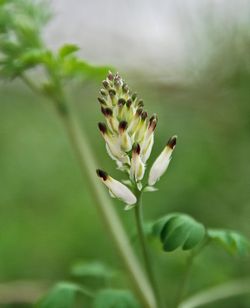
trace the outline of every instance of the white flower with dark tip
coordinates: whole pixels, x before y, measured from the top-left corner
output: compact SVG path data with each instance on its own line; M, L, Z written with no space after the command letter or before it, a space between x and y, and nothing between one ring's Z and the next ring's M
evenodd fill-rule
M132 205L136 203L137 200L135 196L128 187L113 178L106 173L106 172L99 169L97 170L97 174L102 181L109 189L111 194L124 202L128 205Z
M171 160L172 153L176 145L177 136L174 136L170 138L165 148L164 149L155 161L152 166L150 171L148 181L148 185L153 186L160 178L165 172L167 169Z
M109 73L107 77L103 82L103 87L100 91L101 96L98 100L101 106L101 111L105 118L105 122L98 123L99 130L105 141L108 154L116 163L119 170L126 172L129 179L125 182L135 190L142 190L143 186L142 182L145 173L146 165L151 153L154 142L154 132L157 125L158 119L154 113L149 119L147 111L143 110L144 104L142 100L138 98L137 94L131 92L128 86L118 74ZM109 176L104 172L98 169L98 175L109 189L112 195L122 200L129 205L136 203L136 197L128 187ZM156 182L166 170L170 161L172 151L175 145L173 140L177 141L174 136L171 141L158 158L151 169L148 182L150 186L155 184ZM154 187L148 188L147 191L154 191Z

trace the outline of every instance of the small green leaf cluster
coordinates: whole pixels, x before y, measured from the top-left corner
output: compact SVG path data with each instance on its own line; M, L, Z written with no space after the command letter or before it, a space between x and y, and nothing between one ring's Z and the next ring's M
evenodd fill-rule
M87 280L85 279L91 278L97 281L106 281L102 279L108 279L110 284L112 276L115 272L106 265L99 262L82 262L73 266L71 273L74 276L79 280L80 277L82 282L59 282L41 299L40 299L36 305L37 308L54 308L58 307L63 308L71 308L76 306L76 303L88 302L94 308L109 308L113 307L122 308L138 308L140 307L138 302L131 291L109 287L106 288L102 286L96 290L91 290L83 284Z
M180 214L176 213L177 214L171 214L166 216L162 218L153 225L153 233L158 236L159 236L163 246L163 250L168 252L173 251L179 247L185 250L189 250L193 248L202 241L205 235L205 228L202 224L198 222L188 215L184 214Z
M179 248L183 250L191 250L197 247L201 247L204 245L215 243L224 249L229 253L233 255L244 256L248 255L250 251L250 243L243 235L236 231L221 229L206 229L204 225L188 215L180 213L172 213L161 218L151 225L151 235L161 240L162 248L165 252L171 252Z
M45 24L47 23L51 16L46 4L38 1L24 0L9 0L0 2L0 77L12 79L21 75L26 70L41 62L41 59L43 55L43 45L41 36L41 32Z

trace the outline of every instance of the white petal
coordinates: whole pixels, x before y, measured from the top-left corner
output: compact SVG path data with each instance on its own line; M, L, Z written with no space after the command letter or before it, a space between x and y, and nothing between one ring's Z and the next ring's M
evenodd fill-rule
M151 168L149 175L148 184L151 186L153 186L165 172L167 169L169 165L171 159L171 155L173 151L173 149L172 149L167 146L164 149L155 161L152 167Z
M127 186L109 176L106 181L103 181L104 183L116 197L124 202L129 205L135 204L137 200L135 196Z
M141 158L142 156L142 160L145 164L146 162L150 156L153 146L154 142L154 135L153 133L150 137L150 139L148 140L146 145L142 151Z
M134 180L138 181L142 180L143 176L144 176L145 168L144 164L141 159L140 155L134 153L133 152L131 161L130 176L132 180Z

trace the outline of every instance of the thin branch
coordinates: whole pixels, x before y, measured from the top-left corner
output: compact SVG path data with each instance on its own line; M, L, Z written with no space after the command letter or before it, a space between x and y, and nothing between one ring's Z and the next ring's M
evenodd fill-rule
M200 292L190 297L182 302L178 307L179 308L193 308L198 307L220 300L232 297L246 294L250 293L250 279L248 278L246 279L236 280L217 286L208 289Z
M48 289L51 284L52 283L46 282L48 281L24 280L17 280L19 281L14 281L3 283L0 284L0 305L19 303L29 303L31 304L37 301Z
M156 295L159 307L163 307L162 306L161 300L157 285L157 281L156 281L151 262L149 254L145 237L144 232L143 224L142 205L142 192L138 191L137 194L137 202L134 208L135 214L136 223L139 241L141 248L141 249L146 271L149 279Z

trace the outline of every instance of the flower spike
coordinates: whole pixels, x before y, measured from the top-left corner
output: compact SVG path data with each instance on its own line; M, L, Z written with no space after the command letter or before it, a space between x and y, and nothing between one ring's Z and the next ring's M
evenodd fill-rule
M108 154L116 163L119 170L127 173L132 189L139 190L143 189L142 181L145 173L146 165L151 153L154 143L154 134L158 120L156 113L150 117L144 108L144 102L136 93L131 91L127 83L116 73L109 72L106 79L102 82L102 86L98 100L101 106L101 111L105 118L105 123L99 123L98 125L102 136L105 141ZM109 189L111 194L124 201L128 205L126 209L131 208L136 200L135 195L126 186L99 170L96 172ZM170 161L172 152L176 143L176 137L174 136L168 142L164 150L157 159L150 171L148 183L153 186L166 170ZM148 190L152 191L152 186Z

